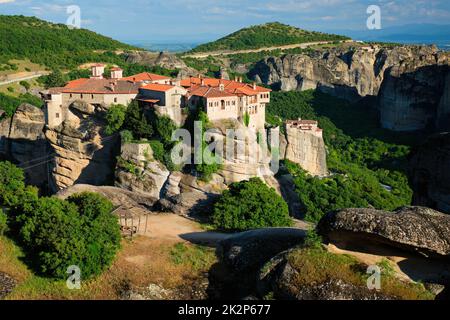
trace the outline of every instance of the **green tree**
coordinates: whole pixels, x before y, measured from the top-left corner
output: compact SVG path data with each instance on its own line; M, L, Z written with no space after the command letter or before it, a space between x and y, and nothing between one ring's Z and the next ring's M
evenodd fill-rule
M132 132L135 139L140 139L145 138L150 139L154 133L153 129L139 105L137 101L132 101L129 105L126 112L124 128Z
M196 170L199 175L200 180L207 182L211 180L213 174L219 171L222 167L220 160L214 153L210 151L207 143L203 138L207 129L211 126L207 114L203 111L199 111L197 121L200 121L202 124L202 148L197 152L202 152L202 163L195 166Z
M169 146L173 145L172 139L172 135L173 133L177 128L176 124L167 116L160 116L156 118L155 124L155 128L157 133L164 145Z
M82 270L84 274L91 275L98 275L108 267L109 267L114 259L116 254L120 247L121 236L120 229L117 217L111 214L113 207L112 203L104 197L96 193L85 192L80 194L76 194L70 197L68 201L76 205L80 214L85 235L84 239L86 246L86 255L83 260Z
M25 188L24 175L23 171L11 163L9 162L0 162L0 199L1 205L10 207L17 205L20 201L20 195Z
M65 86L66 82L66 79L60 70L55 70L51 73L49 74L46 80L45 84L47 88L57 87L61 87Z
M213 213L212 221L217 228L230 231L242 231L259 228L268 227L280 227L292 225L292 220L289 215L288 206L281 196L277 194L273 188L269 188L260 178L253 178L248 181L231 184L229 190L225 191L215 205Z
M122 127L124 123L126 115L127 109L127 107L123 105L117 104L119 105L111 105L109 109L107 110L106 117L107 125L105 130L106 134L111 135L119 131Z
M30 83L26 81L20 81L19 85L20 84L22 86L28 91L31 87Z

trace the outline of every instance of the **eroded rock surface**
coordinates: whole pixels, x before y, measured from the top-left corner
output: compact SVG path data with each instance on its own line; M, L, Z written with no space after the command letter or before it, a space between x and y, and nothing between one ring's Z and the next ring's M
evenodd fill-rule
M347 209L337 212L333 212L328 214L319 222L318 229L321 235L330 242L343 242L350 241L364 243L376 243L393 247L430 257L441 258L449 258L450 254L450 216L425 207L405 207L395 212L388 212L372 209Z
M428 207L450 214L450 133L443 133L431 137L421 146L416 149L411 155L409 163L409 174L411 185L414 191L413 204L415 205Z

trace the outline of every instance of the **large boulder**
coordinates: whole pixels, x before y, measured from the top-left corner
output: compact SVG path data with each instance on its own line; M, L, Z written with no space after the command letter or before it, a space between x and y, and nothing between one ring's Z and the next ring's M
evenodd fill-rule
M450 133L444 133L431 137L421 146L412 152L409 163L409 174L410 182L414 192L413 203L415 205L428 207L450 214Z
M218 251L223 262L227 265L235 272L239 273L244 272L255 271L263 264L278 254L303 243L307 232L303 230L292 228L267 228L261 229L253 230L237 234L225 240L220 243Z
M405 207L394 212L388 212L372 209L347 209L337 212L330 213L323 217L318 226L319 233L327 240L331 242L337 242L372 243L390 246L429 257L444 258L449 258L450 254L450 216L444 214L425 207Z

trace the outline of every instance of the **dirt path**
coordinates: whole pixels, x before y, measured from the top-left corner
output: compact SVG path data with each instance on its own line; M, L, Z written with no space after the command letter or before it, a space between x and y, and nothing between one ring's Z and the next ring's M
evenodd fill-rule
M184 55L184 57L196 58L197 59L206 58L209 56L221 56L221 55L225 56L239 54L252 53L256 53L266 51L283 50L299 48L305 49L311 46L332 43L331 41L320 41L318 42L313 42L297 44L286 45L282 46L266 47L255 49L251 49L232 51L219 51L211 52L197 53ZM341 43L347 41L340 41Z
M229 237L230 235L222 233L205 231L198 223L189 219L173 214L159 214L155 215L149 215L147 225L147 230L145 233L145 218L141 220L140 230L139 234L148 238L158 240L166 240L185 241L197 244L212 246L216 246L218 242Z

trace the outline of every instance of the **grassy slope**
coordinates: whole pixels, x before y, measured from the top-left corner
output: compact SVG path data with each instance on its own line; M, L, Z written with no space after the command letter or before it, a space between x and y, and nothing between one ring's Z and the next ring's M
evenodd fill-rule
M340 279L347 283L362 287L367 286L367 279L369 275L366 272L367 266L360 263L354 258L349 256L330 253L320 248L316 249L298 249L289 254L288 259L291 265L297 272L296 276L293 280L292 287L298 289L313 283L322 283L331 279ZM381 284L381 293L391 296L397 297L404 300L431 300L435 297L423 287L423 285L404 282L396 278L387 259L379 265L382 271Z
M15 16L8 16L0 15L0 37L2 40L0 43L0 66L5 64L12 59L28 59L35 63L41 64L51 68L75 66L85 62L95 61L95 58L103 58L99 61L113 59L112 51L123 49L135 49L135 48L112 39L85 29L73 30L62 24L53 24L33 17ZM93 52L96 50L100 50L100 52Z
M310 42L344 40L348 38L341 36L303 30L287 25L276 22L261 25L253 26L246 28L240 30L213 42L201 45L192 50L192 52L204 52L226 50L235 50L250 49L277 46Z
M182 298L191 299L189 290L217 260L213 249L185 244L179 244L169 241L164 242L143 237L136 238L132 241L123 240L122 248L111 268L98 278L82 283L82 290L69 290L66 286L65 281L57 281L36 275L23 263L24 255L19 247L6 237L0 235L0 271L9 275L18 281L18 285L7 298L16 300L45 299L119 299L121 290L126 289L129 285L133 288L143 288L152 283L157 284L167 289L176 291Z

